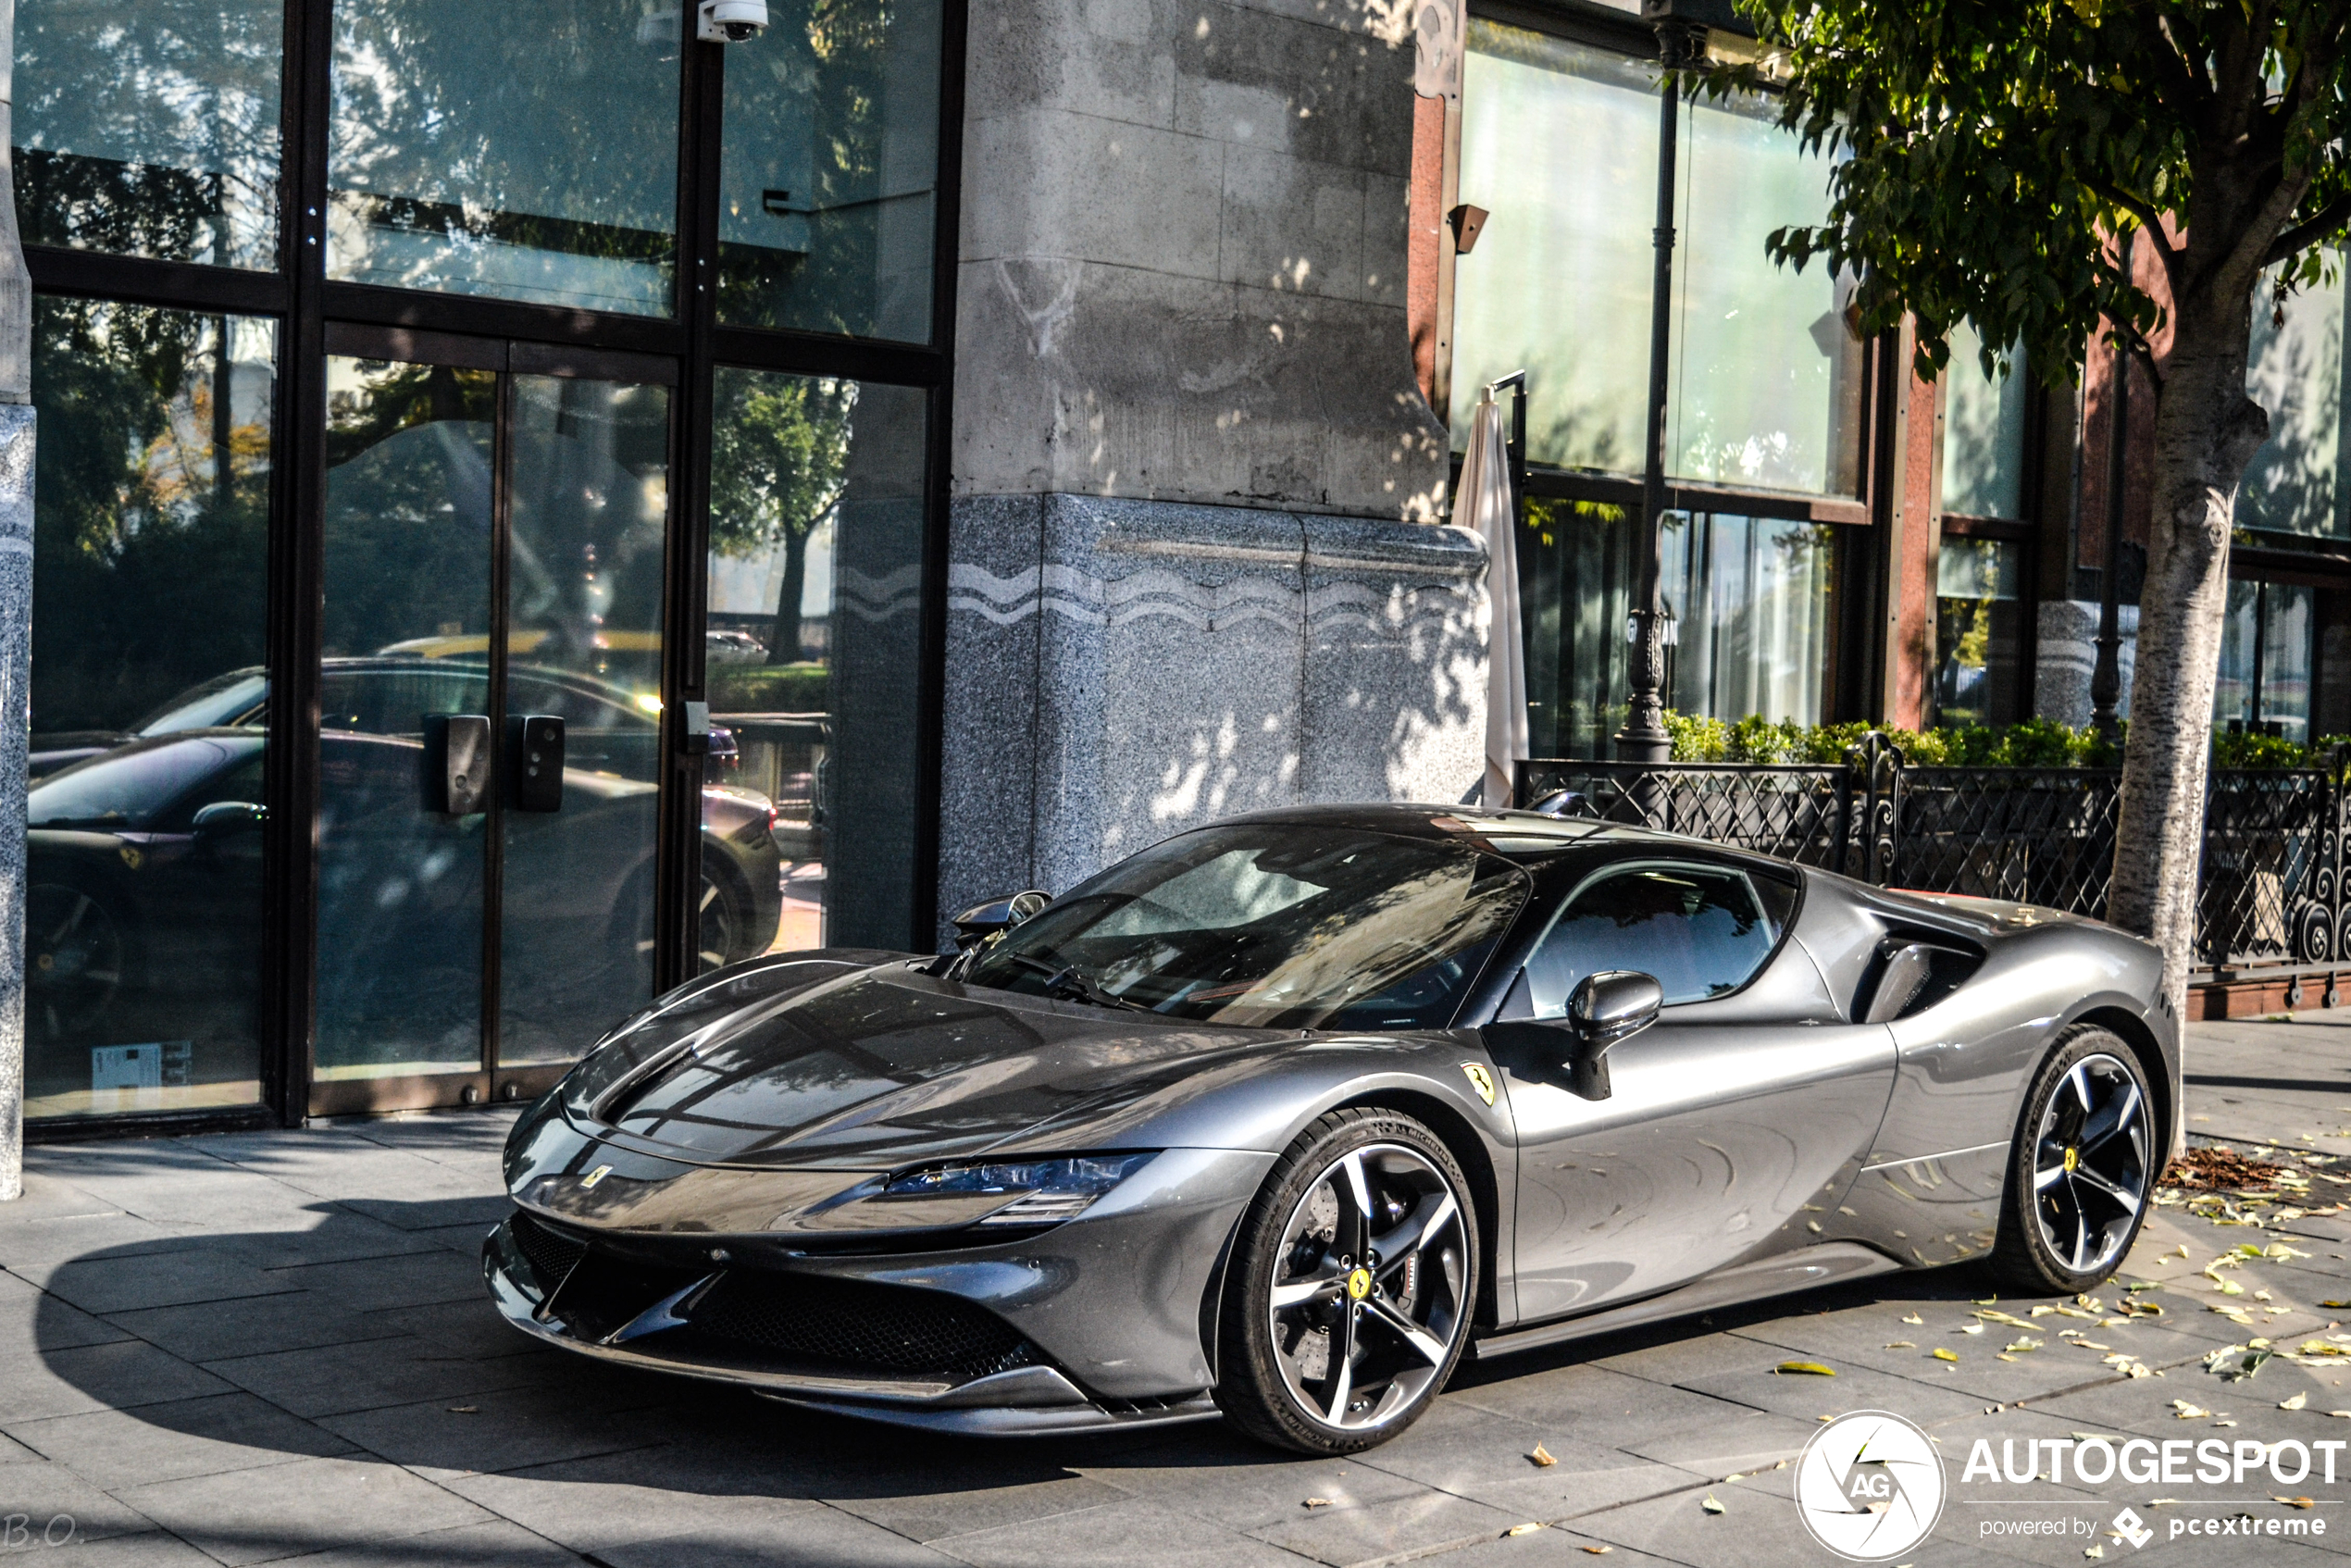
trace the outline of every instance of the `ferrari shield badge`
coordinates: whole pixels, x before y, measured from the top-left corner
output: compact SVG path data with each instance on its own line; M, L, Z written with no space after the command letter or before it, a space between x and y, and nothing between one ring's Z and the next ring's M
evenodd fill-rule
M1489 1070L1482 1064L1473 1062L1462 1064L1462 1069L1472 1085L1486 1104L1492 1106L1496 1100L1496 1089L1494 1080Z

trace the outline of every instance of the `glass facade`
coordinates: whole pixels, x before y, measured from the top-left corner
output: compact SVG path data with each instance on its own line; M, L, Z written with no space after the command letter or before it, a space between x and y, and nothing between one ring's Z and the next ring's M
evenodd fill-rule
M932 233L937 207L940 0L772 0L768 32L728 61L721 166L718 317L726 323L927 342L931 335Z
M1943 400L1943 512L1972 517L2015 519L2023 516L2023 490L2027 441L2027 376L2021 346L2011 350L2008 375L1988 378L1981 365L1981 337L1963 322L1948 335L1949 359L1941 378Z
M1465 446L1475 388L1522 367L1528 371L1528 456L1536 464L1629 474L1641 472L1648 378L1660 102L1655 63L1524 30L1472 19L1462 94L1461 199L1493 212L1474 251L1456 262L1452 409L1455 448Z
M13 178L24 242L159 259L251 268L275 267L277 245L282 0L148 0L128 6L90 0L22 0L16 9Z
M654 316L671 313L675 278L681 8L672 0L629 0L537 7L524 24L512 10L470 0L344 0L335 7L327 275L337 280Z
M2345 291L2339 255L2334 277L2271 306L2265 291L2257 294L2248 359L2247 394L2270 413L2271 436L2255 456L2240 487L2236 522L2243 528L2336 538L2351 536L2351 486L2344 470L2348 453L2341 438L2345 401L2350 394L2344 350Z
M939 529L928 404L952 369L934 339L946 3L778 0L764 35L727 46L697 42L681 0L505 8L442 0L158 0L126 10L81 0L25 0L18 11L14 160L36 302L37 482L28 1110L34 1119L191 1110L278 1118L534 1095L619 1016L700 967L818 940L903 949L931 940L925 738L927 554ZM312 18L331 43L308 82L282 79L284 39ZM889 341L888 381L825 371L873 364L859 340ZM325 146L302 188L280 147ZM324 355L290 364L284 345L324 339ZM715 401L715 433L683 417Z
M1852 284L1817 259L1801 271L1773 263L1764 247L1769 233L1785 226L1821 223L1827 218L1827 159L1800 154L1794 139L1775 125L1776 106L1758 99L1735 97L1686 103L1677 166L1682 180L1673 276L1673 359L1667 437L1667 472L1676 478L1740 488L1844 496L1858 490L1864 347L1847 321Z
M698 952L713 964L753 926L780 948L893 943L907 923L914 871L911 815L918 773L914 691L903 675L918 653L927 397L912 389L723 367L718 372L707 599L708 687L715 725L728 732L734 751L726 786L704 791L704 840L722 841L745 798L765 813L780 861L777 889L757 888L722 871L703 888Z
M2214 711L2215 728L2268 731L2298 742L2309 741L2314 630L2314 591L2307 586L2233 579L2229 583Z
M1937 560L1935 668L1933 690L1935 723L1951 727L2004 725L2021 719L2024 600L2022 589L2024 546L2015 541L1947 537L1941 542Z
M1609 754L1609 740L1624 723L1630 651L1624 630L1637 587L1643 536L1635 509L1604 503L1536 499L1526 503L1516 541L1525 642L1531 755L1598 758Z
M1735 721L1751 715L1810 725L1823 721L1835 530L1828 525L1703 513L1668 517L1662 537L1661 573L1665 603L1675 628L1668 653L1667 705L1679 712Z
M27 1114L31 1117L249 1105L260 1097L261 941L264 891L262 765L269 739L261 707L276 351L272 322L78 300L37 301L32 393L41 417L36 492L26 940Z

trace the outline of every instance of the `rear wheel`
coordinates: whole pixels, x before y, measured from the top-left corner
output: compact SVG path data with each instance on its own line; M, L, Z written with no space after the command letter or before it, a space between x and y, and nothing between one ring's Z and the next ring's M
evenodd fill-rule
M2156 1118L2145 1072L2133 1050L2108 1030L2084 1026L2067 1032L2035 1075L2014 1140L1993 1265L2011 1286L2034 1293L2077 1293L2108 1277L2126 1255L2141 1226L2159 1159Z
M1241 1224L1223 1307L1218 1402L1236 1425L1268 1444L1313 1454L1343 1454L1369 1448L1402 1431L1427 1408L1452 1371L1466 1342L1476 1289L1477 1250L1468 1185L1450 1151L1425 1126L1397 1113L1350 1108L1325 1115L1305 1130L1277 1164Z

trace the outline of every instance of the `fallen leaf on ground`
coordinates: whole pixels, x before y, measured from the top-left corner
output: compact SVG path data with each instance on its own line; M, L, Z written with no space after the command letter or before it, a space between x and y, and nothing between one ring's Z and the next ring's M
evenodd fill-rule
M1914 1341L1905 1340L1888 1342L1884 1348L1889 1349L1905 1348L1916 1348Z
M1330 1506L1330 1500L1320 1497L1311 1497L1303 1500L1302 1507L1311 1510Z
M1960 1333L1971 1335L1977 1335L1984 1332L1984 1325L1979 1324L1961 1326Z
M1907 1325L1922 1325L1923 1320L1922 1316L1914 1313L1901 1316L1900 1321Z
M1549 1455L1543 1444L1538 1443L1535 1449L1526 1456L1536 1467L1549 1467L1555 1465L1557 1462L1554 1456Z
M1606 1554L1613 1550L1612 1547L1602 1545L1587 1545L1581 1548L1585 1552L1594 1555Z
M2307 1496L2288 1497L2272 1493L2272 1499L2286 1506L2300 1509L2308 1509L2314 1506L2314 1500Z
M1933 1358L1942 1361L1953 1363L1958 1362L1959 1358L1955 1352L1944 1348L1938 1348L1931 1352Z
M2186 1400L2174 1399L2171 1402L2174 1408L2177 1419L2186 1420L2209 1416L2211 1412Z
M479 1413L479 1407L473 1405L448 1407L450 1413L464 1413L468 1414Z
M1719 1514L1725 1512L1725 1507L1710 1492L1703 1500L1701 1505L1706 1512Z
M1790 1361L1779 1363L1775 1370L1778 1374L1832 1376L1837 1375L1834 1369L1817 1362Z
M2287 1411L2301 1411L2307 1404L2307 1391L2298 1393L2279 1403L2277 1408Z
M1519 1537L1538 1531L1545 1526L1539 1522L1529 1522L1511 1526L1505 1533L1506 1537Z

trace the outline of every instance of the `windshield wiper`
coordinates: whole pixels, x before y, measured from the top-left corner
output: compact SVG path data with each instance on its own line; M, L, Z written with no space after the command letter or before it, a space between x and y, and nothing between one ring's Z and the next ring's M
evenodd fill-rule
M1060 965L1022 953L1015 952L1007 954L1014 963L1047 977L1044 988L1049 996L1075 1000L1100 1006L1155 1014L1154 1010L1113 994L1079 974L1073 966Z

